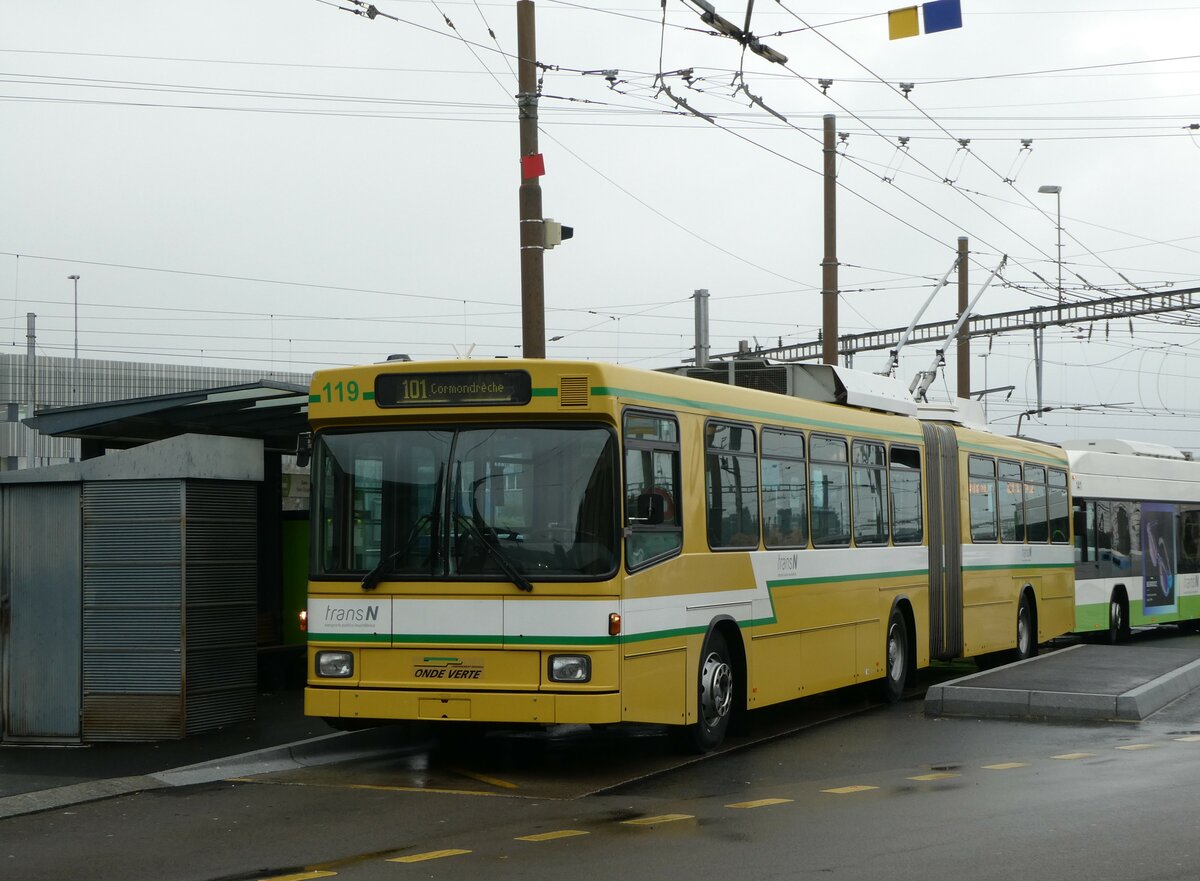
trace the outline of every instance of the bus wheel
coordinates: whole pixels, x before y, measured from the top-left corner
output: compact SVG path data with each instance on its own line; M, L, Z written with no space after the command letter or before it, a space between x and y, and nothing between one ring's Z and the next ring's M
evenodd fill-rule
M716 749L723 741L730 723L734 705L735 679L730 653L725 638L718 631L712 631L705 641L699 671L698 721L686 729L685 744L690 750L703 753Z
M1033 612L1033 607L1028 595L1022 596L1018 612L1017 623L1017 640L1016 647L1013 653L1015 660L1022 660L1036 656L1037 652L1037 645Z
M1108 644L1115 645L1128 638L1129 634L1129 624L1126 613L1124 599L1120 594L1115 592L1110 599L1109 615Z
M885 645L886 657L886 674L884 679L883 698L890 703L898 701L902 697L909 673L908 656L909 635L906 620L898 607L891 612Z

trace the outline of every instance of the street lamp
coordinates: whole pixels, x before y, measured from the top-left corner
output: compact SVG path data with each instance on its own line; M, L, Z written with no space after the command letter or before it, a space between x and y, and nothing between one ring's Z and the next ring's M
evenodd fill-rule
M74 359L78 361L78 282L82 276L76 274L68 275L68 279L73 281L74 285Z
M1058 275L1057 287L1059 304L1061 305L1063 301L1062 272L1062 237L1061 214L1061 197L1062 187L1058 185L1043 185L1038 188L1038 194L1054 194L1056 198L1057 257Z
M79 375L78 354L78 282L81 275L73 274L67 277L73 282L74 292L74 360L72 374L72 386L71 405L78 402Z

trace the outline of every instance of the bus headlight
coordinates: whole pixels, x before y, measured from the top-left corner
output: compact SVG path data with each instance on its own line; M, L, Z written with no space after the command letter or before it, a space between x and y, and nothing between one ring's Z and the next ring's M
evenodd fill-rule
M591 674L590 656L585 655L552 655L549 659L548 676L551 681L560 682L590 682Z
M321 651L316 654L316 670L318 676L334 678L347 678L353 676L353 653L344 651Z

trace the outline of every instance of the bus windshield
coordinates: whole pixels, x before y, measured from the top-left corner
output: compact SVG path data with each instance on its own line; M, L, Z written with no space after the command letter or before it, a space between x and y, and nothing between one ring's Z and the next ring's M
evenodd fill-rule
M318 574L337 576L364 575L365 589L384 579L505 580L528 590L530 581L610 577L617 563L617 495L615 435L605 427L522 426L424 427L320 435L315 451L314 474L315 569Z

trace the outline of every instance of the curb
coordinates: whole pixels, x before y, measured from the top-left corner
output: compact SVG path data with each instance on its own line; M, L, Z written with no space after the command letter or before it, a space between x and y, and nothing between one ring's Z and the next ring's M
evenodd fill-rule
M982 670L949 682L932 685L927 689L925 701L925 714L930 716L953 715L974 715L992 718L1023 718L1031 716L1031 692L1024 690L1016 690L974 687L968 684L973 680L989 675L993 670ZM1006 665L1006 670L1037 662L1046 655L1039 655ZM1079 649L1082 645L1072 645L1054 654L1064 654Z
M1118 695L1015 688L993 688L974 686L970 682L993 671L983 671L949 682L930 686L926 693L925 714L932 716L967 716L1007 719L1045 719L1070 722L1093 721L1140 722L1173 701L1200 687L1200 658L1167 672L1137 687ZM1008 669L1039 661L1043 655L1010 665ZM1084 647L1077 645L1062 650L1059 655Z
M1117 718L1124 720L1140 720L1191 691L1200 686L1200 659L1174 670L1122 695L1117 698Z
M89 781L0 798L0 819L7 818L156 789L200 784L350 760L399 749L407 731L402 725L351 732L339 732L148 774Z

